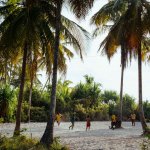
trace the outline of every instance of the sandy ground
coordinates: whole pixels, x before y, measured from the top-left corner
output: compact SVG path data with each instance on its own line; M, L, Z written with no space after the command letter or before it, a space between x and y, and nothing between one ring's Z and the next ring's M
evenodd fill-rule
M72 150L141 150L141 146L143 142L148 140L140 136L142 132L141 125L139 122L136 122L136 126L132 127L130 122L123 122L123 129L119 129L113 130L109 129L110 122L91 122L91 130L86 132L85 129L85 122L77 122L76 121L74 130L69 130L69 128L68 128L70 124L69 122L62 122L59 127L55 123L54 130L54 134L56 137L60 137L61 142L66 145ZM44 131L46 124L47 123L33 123L27 124L29 123L25 124L21 124L21 128L25 128L28 130L27 131L23 133L31 136L31 132L32 133L32 137L40 138L42 135ZM16 125L7 123L5 124L0 124L0 133L8 136L12 136L13 131L15 126ZM150 146L149 148L148 146L146 150L150 150Z

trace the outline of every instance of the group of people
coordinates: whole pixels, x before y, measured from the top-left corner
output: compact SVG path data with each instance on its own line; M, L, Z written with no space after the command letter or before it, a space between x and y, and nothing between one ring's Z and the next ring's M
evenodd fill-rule
M111 125L110 129L114 129L113 130L116 128L120 128L121 126L121 121L117 116L113 114L111 117ZM135 113L132 113L129 118L131 120L132 126L136 126L135 125L136 116Z
M73 131L75 120L75 115L73 112L70 116L70 120L71 124L69 127L69 131L71 128ZM62 115L58 112L55 117L55 119L59 127L62 117ZM90 130L91 122L90 124L91 120L90 122L90 116L88 115L86 119L86 131L89 130Z
M109 128L114 130L116 128L120 128L121 126L121 119L120 121L119 117L117 117L114 113L111 117L111 126ZM72 129L73 131L75 120L75 113L73 113L70 115L70 119L71 125L69 126L69 130ZM86 119L86 131L89 130L90 130L91 124L91 120L89 114ZM57 113L55 117L55 119L59 127L62 117L63 116L59 113ZM131 120L132 124L132 126L136 126L135 125L136 116L135 113L132 113L129 119Z

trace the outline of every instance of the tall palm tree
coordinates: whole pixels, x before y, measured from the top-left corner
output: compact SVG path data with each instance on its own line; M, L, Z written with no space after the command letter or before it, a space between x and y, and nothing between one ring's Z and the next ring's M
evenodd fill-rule
M48 54L53 53L53 51L51 52L47 51L51 49L48 48L44 57L40 52L37 51L37 54L33 56L35 57L33 58L32 59L32 55L30 55L29 60L27 67L27 73L28 71L27 75L30 77L28 77L30 81L30 85L29 98L29 102L28 117L29 123L30 121L30 111L32 95L32 90L34 82L34 81L36 78L36 74L38 70L42 68L46 68L47 75L50 76L51 76L52 68L53 64L51 63L53 63L51 59L53 59L51 55L46 56L47 52ZM65 75L66 73L67 67L65 55L66 56L70 59L74 56L72 52L64 45L66 43L64 43L59 46L60 54L58 58L59 60L58 65L58 69L59 73L61 73Z
M126 8L124 12L119 19L112 27L108 35L102 44L106 50L105 52L111 55L113 55L115 51L116 51L118 46L122 44L122 40L126 41L125 42L124 47L126 51L126 56L130 55L130 59L133 56L137 56L138 54L138 61L139 79L139 110L140 118L142 126L144 133L149 132L147 128L143 111L142 100L142 73L141 69L142 65L141 61L142 59L142 49L141 45L144 40L144 36L149 32L149 28L146 23L150 23L150 20L148 16L150 15L150 9L149 5L150 4L145 1L139 0L135 0L137 1L132 1L126 2L128 7ZM121 3L122 2L123 3L126 1L119 0L115 2L115 7ZM123 39L122 37L123 34Z
M51 20L46 20L44 16L45 12L45 10L43 10L43 6L45 5L45 1L40 0L42 1L36 2L27 0L23 3L11 4L4 6L1 7L0 10L2 14L6 12L6 11L9 12L4 20L1 24L0 26L1 36L0 45L3 50L4 56L14 57L13 56L13 54L16 54L18 50L22 49L23 53L23 57L22 68L21 79L20 90L19 94L17 111L16 120L16 125L14 134L20 134L21 111L21 106L23 98L23 94L25 75L26 66L27 58L30 54L32 50L33 51L33 55L35 55L38 49L40 52L42 48L44 55L46 50L47 53L51 53L53 48L53 43L54 39L53 38L54 36L52 31L51 30L51 26L53 27L52 21L53 17L51 17L51 10L49 13ZM73 41L74 37L72 39L71 36L72 36L68 30L64 25L63 28L63 33L65 30L67 34L68 32L68 38Z
M144 0L138 0L134 1L129 1L128 6L128 8L125 15L128 19L129 20L125 23L127 28L125 29L126 35L126 40L127 48L132 51L135 51L138 57L138 78L139 82L138 86L139 102L139 113L142 126L144 134L145 133L150 133L149 128L148 130L147 125L145 119L143 110L142 93L142 55L143 51L142 46L143 44L141 43L147 44L143 41L145 41L145 34L147 38L150 31L149 25L147 24L150 24L150 5L148 1ZM145 46L148 47L148 46L149 45Z
M63 4L66 1L60 0L56 0L58 1L53 1L53 5L54 4L56 8L55 15L55 45L54 60L53 65L52 82L51 100L50 106L50 110L49 117L48 119L46 128L44 133L41 139L41 143L46 144L48 147L53 141L53 135L54 119L55 115L56 101L56 95L57 71L58 62L59 48L60 39L61 21L61 12ZM73 11L76 15L78 17L85 16L88 10L88 9L92 7L93 3L94 0L85 0L84 2L79 0L68 0L69 4L71 4L71 7ZM77 45L77 47L80 51L80 54L82 54L81 51L81 45Z
M33 27L33 21L31 24L31 22L33 15L29 14L30 10L34 12L36 10L32 9L33 10L29 9L31 4L29 1L24 2L26 3L20 3L19 5L13 4L7 5L1 8L1 10L6 9L6 10L8 13L8 14L0 26L2 35L1 40L0 42L2 47L9 55L11 58L13 53L16 54L18 50L22 49L22 53L23 57L22 66L21 78L20 85L20 89L19 93L17 110L16 117L16 123L14 135L16 135L20 134L21 111L21 107L23 98L23 93L25 80L27 57L30 52L30 47L31 43L35 45L35 42L38 46L39 44L39 42L37 42L37 33ZM35 23L38 16L39 18L39 12L37 16L33 16L35 17L34 19ZM21 36L22 38L19 37Z
M120 17L120 16L125 10L126 6L127 5L123 3L119 3L119 6L120 7L116 6L116 0L111 0L106 4L95 14L93 16L91 20L91 23L96 25L97 27L94 33L94 36L97 36L98 33L102 31L107 29L107 30L116 22L117 22ZM123 94L123 86L124 68L126 67L126 63L127 59L125 50L124 45L123 35L122 34L121 51L121 76L120 93L120 112L119 116L121 123L122 121L122 112ZM109 60L110 60L113 55L111 51L109 53L107 50L106 54ZM115 51L116 53L116 50Z

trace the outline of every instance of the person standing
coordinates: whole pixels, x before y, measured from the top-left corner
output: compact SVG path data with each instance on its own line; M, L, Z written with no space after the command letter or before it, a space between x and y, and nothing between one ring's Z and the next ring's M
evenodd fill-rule
M86 132L89 128L90 131L91 122L90 124L90 119L89 114L86 119Z
M72 131L74 127L75 117L74 112L71 116L70 114L70 118L71 126L69 126L69 131L71 127Z
M134 112L133 114L132 112L131 117L132 126L136 126L135 125L136 116Z
M59 113L56 114L56 120L59 127L61 121L62 115Z

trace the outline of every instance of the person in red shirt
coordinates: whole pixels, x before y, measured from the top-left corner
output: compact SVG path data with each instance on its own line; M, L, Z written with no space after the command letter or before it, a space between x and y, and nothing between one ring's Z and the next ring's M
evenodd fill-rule
M91 122L90 124L90 119L89 114L86 119L86 132L89 128L90 131Z

